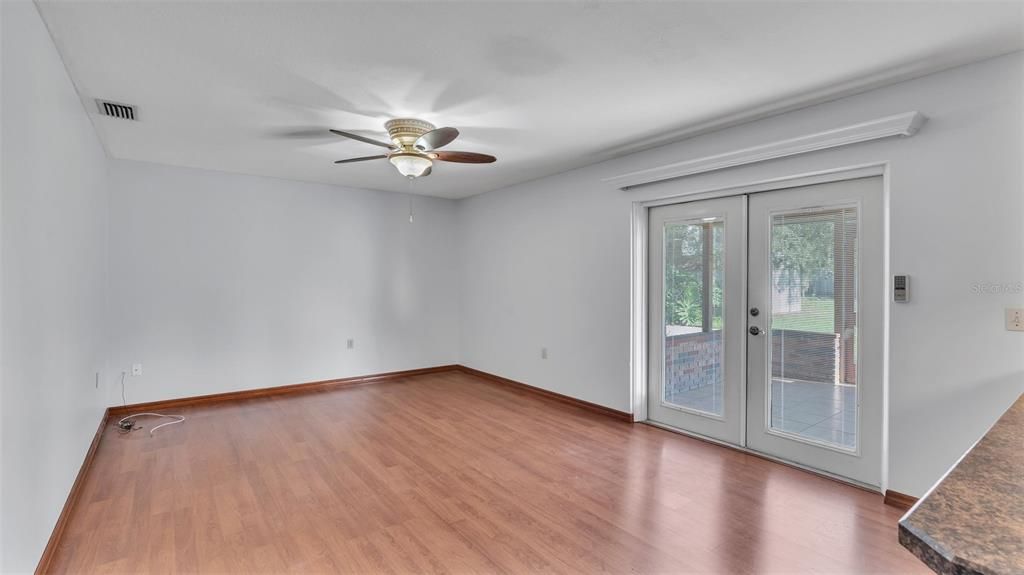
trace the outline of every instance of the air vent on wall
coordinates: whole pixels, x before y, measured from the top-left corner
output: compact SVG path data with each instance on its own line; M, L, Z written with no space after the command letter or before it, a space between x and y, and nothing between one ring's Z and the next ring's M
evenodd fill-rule
M131 120L137 120L136 108L130 105L101 100L96 100L100 113L103 115L116 118Z

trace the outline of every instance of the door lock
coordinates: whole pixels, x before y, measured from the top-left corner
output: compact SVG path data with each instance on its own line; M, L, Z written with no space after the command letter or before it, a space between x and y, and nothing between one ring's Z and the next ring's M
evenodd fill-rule
M760 314L759 309L756 307L752 307L749 312L751 316L756 317Z
M760 328L756 326L750 326L749 331L750 335L758 336L761 332Z

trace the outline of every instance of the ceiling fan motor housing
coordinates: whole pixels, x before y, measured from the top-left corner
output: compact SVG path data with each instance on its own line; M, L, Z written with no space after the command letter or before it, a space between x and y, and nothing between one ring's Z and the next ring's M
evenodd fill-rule
M329 130L336 135L389 149L386 154L340 160L334 163L342 164L387 158L403 176L413 178L430 175L434 160L472 164L491 163L497 160L493 156L471 152L453 151L437 151L437 149L449 144L459 136L459 131L454 128L448 127L438 129L432 123L412 118L396 118L386 122L385 126L392 142L388 143L356 134L334 129Z
M403 150L415 151L414 145L417 139L424 134L435 129L433 124L421 120L409 118L399 118L386 121L385 126L393 143Z

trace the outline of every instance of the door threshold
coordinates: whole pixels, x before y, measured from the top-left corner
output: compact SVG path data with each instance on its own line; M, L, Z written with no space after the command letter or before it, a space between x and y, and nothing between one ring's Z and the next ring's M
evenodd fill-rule
M702 435L648 419L640 423L689 437L757 457L822 477L834 481L876 494L884 494L880 487L867 484L811 467L779 458L741 446Z

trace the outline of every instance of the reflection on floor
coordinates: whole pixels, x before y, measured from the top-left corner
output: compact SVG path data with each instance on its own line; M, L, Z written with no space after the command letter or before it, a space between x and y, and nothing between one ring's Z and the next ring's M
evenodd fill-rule
M772 428L815 440L828 442L850 449L856 447L856 427L857 399L855 386L782 379L773 379L772 384ZM678 391L665 398L668 403L696 410L716 414L721 414L722 397L721 387L716 384Z

